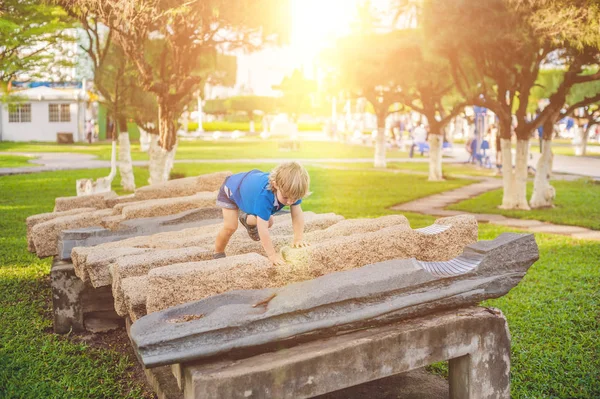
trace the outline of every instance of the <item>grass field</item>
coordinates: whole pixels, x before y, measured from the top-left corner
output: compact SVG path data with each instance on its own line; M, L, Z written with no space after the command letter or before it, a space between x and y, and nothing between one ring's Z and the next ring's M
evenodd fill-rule
M449 206L449 209L466 211L474 213L484 213L501 214L508 217L544 221L559 224L581 226L600 231L600 182L584 178L574 181L552 181L551 185L555 187L557 195L554 208L527 210L505 210L497 208L502 202L502 190L496 190L485 193L477 197ZM533 189L533 183L528 182L527 195L529 199Z
M75 179L105 176L108 170L86 171L55 172L0 177L0 229L0 332L0 398L22 399L51 398L143 398L145 389L132 379L135 361L110 348L94 348L66 336L56 336L51 333L49 274L50 259L40 260L26 251L26 216L52 210L55 197L75 194ZM600 296L599 292L600 272L597 262L600 257L600 243L580 241L552 235L536 235L541 259L533 266L520 284L505 297L490 301L486 305L499 307L508 318L512 339L512 397L527 399L539 398L584 399L600 397L598 374L600 367ZM303 208L317 212L335 212L348 217L373 217L392 213L386 208L391 205L470 183L462 180L428 184L426 176L384 172L331 170L310 167L313 195L304 201ZM271 164L243 165L177 164L174 173L180 176L227 169L235 172L254 167L269 169ZM507 230L499 227L480 225L480 239L490 239ZM407 214L413 227L421 227L434 221L430 217ZM147 169L135 168L137 185L142 185L148 178Z
M34 157L15 155L0 155L0 168L6 168L21 167L34 166L34 164L28 162Z

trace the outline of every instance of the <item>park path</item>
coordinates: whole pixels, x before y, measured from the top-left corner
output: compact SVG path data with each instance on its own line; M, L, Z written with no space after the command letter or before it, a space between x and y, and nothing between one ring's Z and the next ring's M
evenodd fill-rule
M496 214L484 214L472 213L461 211L444 209L449 205L463 201L480 195L486 192L502 188L502 179L484 178L477 183L425 197L409 202L392 206L392 210L418 213L441 217L469 214L473 216L480 222L487 223L520 229L536 233L547 233L564 235L579 239L593 240L600 241L600 231L577 226L560 225L534 220L521 219L511 218Z

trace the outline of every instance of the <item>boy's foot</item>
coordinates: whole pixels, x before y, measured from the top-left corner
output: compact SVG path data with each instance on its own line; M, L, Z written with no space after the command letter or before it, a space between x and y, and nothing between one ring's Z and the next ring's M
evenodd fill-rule
M219 252L221 253L214 253L212 257L212 259L216 259L225 258L226 256L227 255L223 252Z
M240 210L239 215L239 220L242 225L247 229L248 234L252 240L256 241L260 241L260 236L259 238L258 230L256 226L249 226L247 223L247 218L248 214Z

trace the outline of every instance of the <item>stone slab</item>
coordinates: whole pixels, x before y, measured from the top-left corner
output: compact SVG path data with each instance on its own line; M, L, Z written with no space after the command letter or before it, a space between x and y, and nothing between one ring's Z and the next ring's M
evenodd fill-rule
M288 285L283 288L233 291L149 314L134 323L131 329L131 337L140 358L147 368L238 352L262 352L341 332L437 312L443 309L461 307L478 303L484 299L500 297L517 285L528 269L538 258L538 249L532 234L505 233L492 241L481 241L466 247L462 256L451 262L420 262L414 259L396 260L369 265L357 269L329 274L316 279Z
M505 317L498 311L481 308L467 308L406 321L303 344L293 347L238 360L219 360L202 364L182 364L184 399L219 398L307 398L412 370L440 361L449 360L449 389L451 398L472 399L510 399L510 335Z
M59 254L60 259L67 260L71 258L72 249L76 247L89 247L111 242L119 241L134 237L147 236L163 232L177 231L190 228L206 226L214 224L222 223L222 212L220 208L214 207L189 210L173 215L148 218L134 219L121 222L119 231L114 231L100 227L89 227L78 229L64 230L60 235L58 243Z

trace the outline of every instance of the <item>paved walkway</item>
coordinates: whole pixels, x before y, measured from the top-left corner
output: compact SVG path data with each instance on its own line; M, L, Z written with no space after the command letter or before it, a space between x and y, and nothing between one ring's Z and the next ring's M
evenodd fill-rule
M442 217L468 214L472 215L480 222L516 228L538 233L545 233L565 235L580 239L595 240L600 241L600 231L585 228L576 226L560 225L535 220L531 220L511 218L496 214L479 214L453 210L443 209L448 206L462 201L502 187L502 179L486 178L477 183L449 191L418 199L414 201L393 206L391 209L395 210L425 214Z

